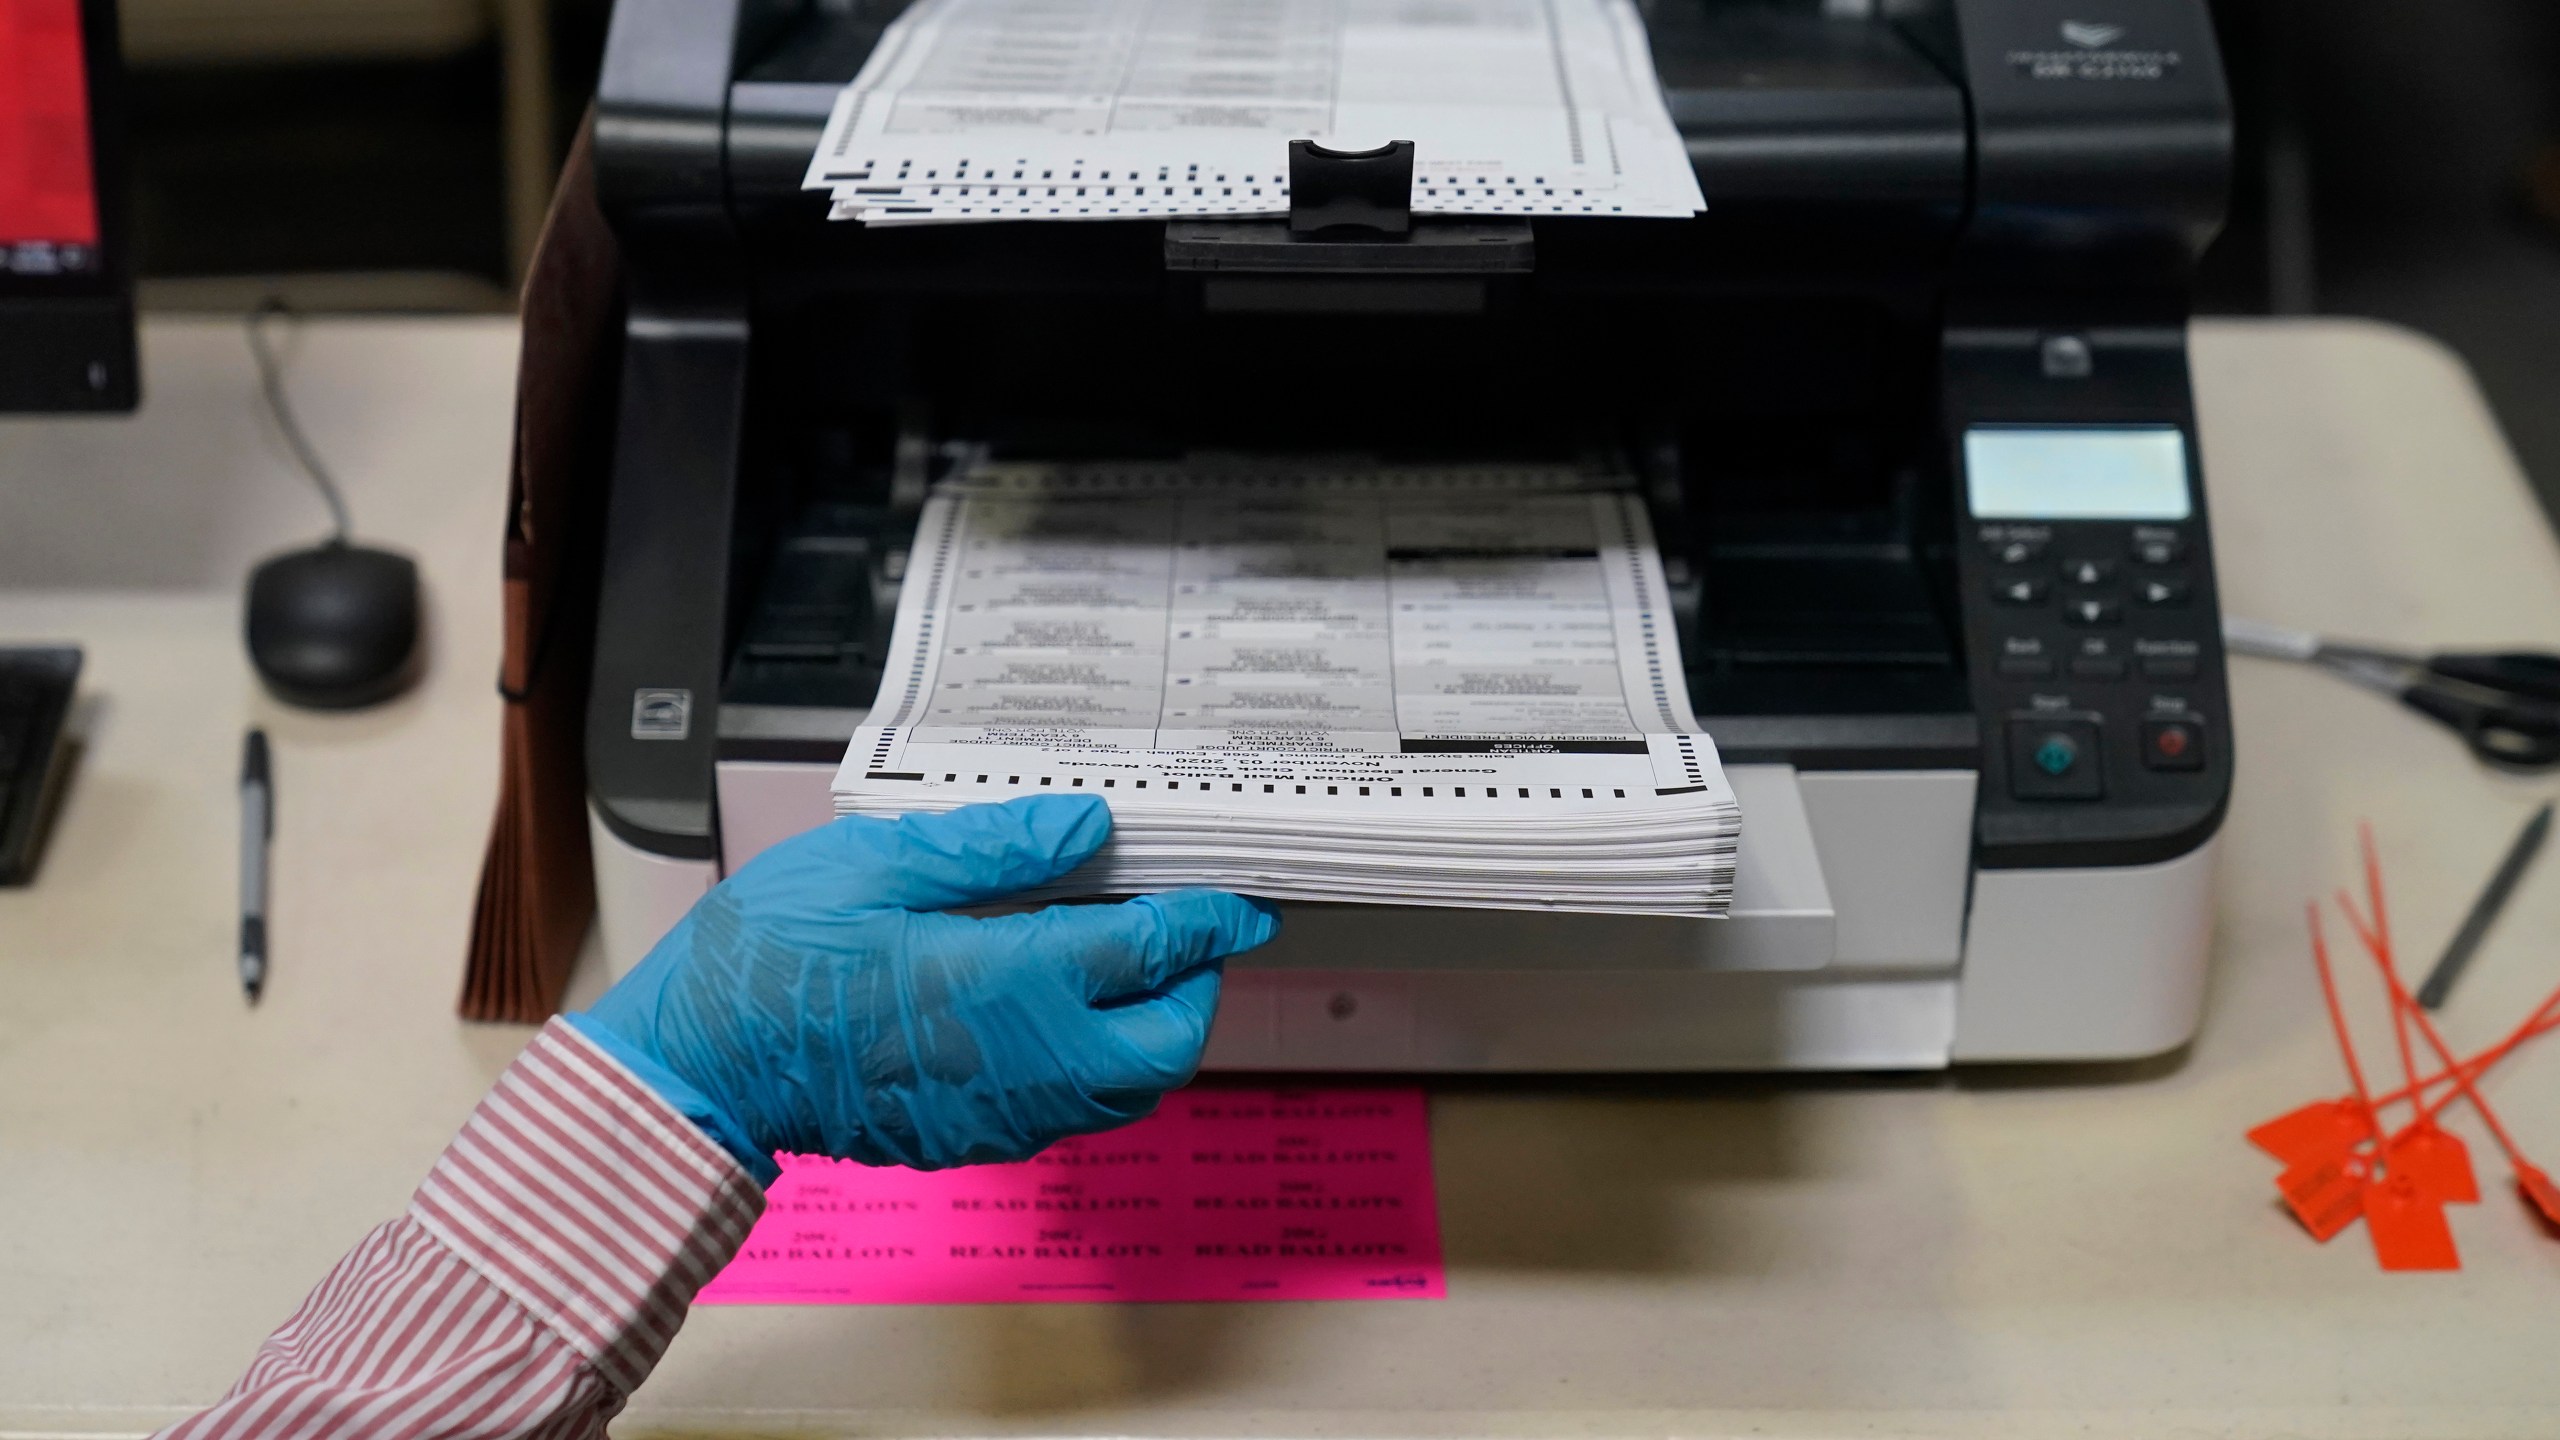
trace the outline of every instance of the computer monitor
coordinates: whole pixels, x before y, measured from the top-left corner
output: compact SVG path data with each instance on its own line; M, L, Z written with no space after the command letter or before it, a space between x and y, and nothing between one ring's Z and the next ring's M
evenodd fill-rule
M139 398L129 260L124 230L118 37L114 0L0 0L0 412L130 410Z

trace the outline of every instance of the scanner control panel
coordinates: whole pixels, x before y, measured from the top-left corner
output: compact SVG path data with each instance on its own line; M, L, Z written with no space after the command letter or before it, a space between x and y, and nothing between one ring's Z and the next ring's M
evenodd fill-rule
M2182 526L1984 524L1977 529L1985 588L1999 642L1988 658L1996 681L2013 696L2004 727L2010 761L2008 792L2016 800L2099 800L2106 797L2107 749L2120 746L2141 770L2170 775L2202 773L2218 740L2216 722L2196 691L2209 636L2199 633L2194 568Z
M1960 437L1964 510L1958 521L1959 573L1973 691L1985 733L1980 837L1986 863L2137 864L2171 857L2217 819L2229 782L2231 743L2209 543L2187 427L2178 423L1974 424Z

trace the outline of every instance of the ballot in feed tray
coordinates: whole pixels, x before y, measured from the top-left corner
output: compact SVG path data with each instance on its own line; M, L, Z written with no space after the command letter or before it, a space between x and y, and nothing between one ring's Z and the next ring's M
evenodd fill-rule
M1597 970L1659 973L1812 971L1835 962L1951 965L1958 945L1973 778L1965 772L1806 776L1786 764L1739 764L1724 770L1744 813L1732 906L1725 919L1356 904L1287 904L1282 937L1230 964L1257 971L1339 970L1350 955L1363 970L1563 973ZM828 815L827 771L817 765L734 762L723 765L723 792L738 821L727 836L731 868ZM1828 844L1892 913L1864 915L1842 925L1809 810L1825 795L1836 818ZM1870 792L1889 787L1900 797L1890 807L1840 794L1843 787ZM1904 877L1908 890L1877 883L1874 872L1889 867Z
M1356 904L1290 906L1280 939L1230 964L1258 970L1332 970L1354 953L1367 969L1435 971L1805 971L1828 966L1837 952L1837 918L1795 768L1783 765L1734 765L1725 770L1744 815L1731 911L1722 919L1637 915L1595 915L1515 909L1392 907Z

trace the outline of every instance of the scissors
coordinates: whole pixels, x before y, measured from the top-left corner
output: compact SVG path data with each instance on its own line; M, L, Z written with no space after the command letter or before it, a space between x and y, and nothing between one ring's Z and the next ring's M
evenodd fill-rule
M2358 684L2389 694L2410 708L2455 730L2478 760L2504 769L2541 770L2560 766L2560 654L2527 651L2414 653L2328 640L2317 635L2228 616L2223 623L2226 645L2234 653L2317 665Z

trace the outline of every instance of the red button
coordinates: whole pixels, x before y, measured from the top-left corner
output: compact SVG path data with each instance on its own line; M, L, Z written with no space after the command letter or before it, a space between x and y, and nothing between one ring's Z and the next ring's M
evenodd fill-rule
M2142 726L2142 757L2147 768L2163 771L2196 771L2204 768L2206 758L2201 721L2151 721Z

